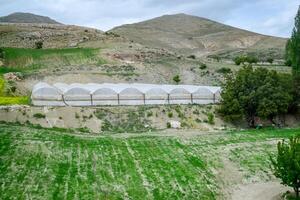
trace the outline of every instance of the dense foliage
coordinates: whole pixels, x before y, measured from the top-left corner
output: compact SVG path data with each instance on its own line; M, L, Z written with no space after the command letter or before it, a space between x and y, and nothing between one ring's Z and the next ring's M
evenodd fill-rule
M294 98L297 105L300 99L300 7L295 18L295 25L292 34L291 38L288 41L286 47L286 64L292 66L292 69L294 81L294 87L293 85L294 93Z
M250 127L256 126L256 117L271 120L274 124L280 125L273 120L278 115L286 113L292 100L291 84L291 76L279 74L274 71L270 71L266 69L260 68L254 70L251 65L244 67L238 71L235 77L228 77L226 83L223 87L223 90L221 94L222 98L220 112L226 119L232 121L243 118L246 119Z
M236 65L245 64L243 63L248 63L253 64L258 62L258 59L256 57L249 55L241 55L243 56L238 56L233 59L233 61L234 61Z
M283 140L282 142L279 142L277 146L278 152L276 159L271 158L274 174L277 177L281 179L282 183L283 184L289 186L293 188L295 192L297 197L299 197L300 181L300 135L291 138L289 143L287 143Z

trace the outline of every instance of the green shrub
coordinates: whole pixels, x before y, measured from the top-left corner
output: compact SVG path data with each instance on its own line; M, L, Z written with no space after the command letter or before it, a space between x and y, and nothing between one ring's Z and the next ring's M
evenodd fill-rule
M39 41L35 42L35 48L38 49L42 49L43 47L43 42L42 41Z
M177 85L181 80L179 76L180 75L176 75L173 77L173 81L176 82Z
M171 112L169 112L168 115L169 118L172 118L173 117L173 113Z
M229 73L233 73L232 72L230 68L223 67L219 69L215 72L225 74Z
M212 125L216 123L214 121L215 117L213 113L207 113L207 118L208 116L207 122Z
M75 118L78 119L80 118L80 116L76 111L75 116Z
M242 56L238 56L233 59L233 61L234 61L236 65L244 64L246 62L252 64L256 63L258 62L258 58L254 57L256 56L248 55L240 55Z
M186 58L196 59L196 56L194 55L190 55Z
M271 65L274 61L274 59L273 58L267 58L267 63L268 61Z
M203 70L207 68L207 65L205 63L201 63L199 67L202 71Z
M293 188L296 194L296 199L300 199L299 197L300 195L300 161L300 135L296 135L298 136L291 137L289 143L284 140L283 140L277 144L277 154L276 158L270 156L271 161L272 165L272 169L276 177L281 179L282 184L289 186Z
M45 114L39 113L35 113L33 116L34 118L41 119L46 117Z
M153 112L152 111L148 111L150 112L147 112L147 117L149 117L153 116Z
M167 128L171 128L171 123L169 122L167 122Z

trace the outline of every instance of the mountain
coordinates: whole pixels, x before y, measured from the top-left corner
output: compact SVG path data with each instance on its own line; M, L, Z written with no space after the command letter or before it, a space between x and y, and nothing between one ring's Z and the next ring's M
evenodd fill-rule
M29 13L16 12L6 16L0 17L0 23L35 23L52 24L60 24L60 23L48 17L44 16L37 15Z
M254 51L275 50L282 53L287 39L263 35L229 26L204 18L182 14L176 14L174 15L166 15L149 20L138 23L119 26L110 31L126 37L135 42L152 47L164 48L186 54L206 55L213 53L220 53L244 50Z

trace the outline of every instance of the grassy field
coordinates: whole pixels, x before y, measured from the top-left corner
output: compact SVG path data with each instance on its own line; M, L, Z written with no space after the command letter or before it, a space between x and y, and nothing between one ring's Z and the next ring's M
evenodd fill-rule
M4 64L9 67L16 72L16 69L23 70L31 70L49 67L62 66L78 65L85 64L101 64L105 63L105 60L98 56L100 49L84 48L77 48L55 49L34 49L12 48L4 48Z
M193 137L176 137L141 134L125 137L121 135L113 135L91 136L75 135L65 130L54 130L22 126L14 124L0 124L0 199L122 199L126 198L131 199L216 199L222 197L221 185L215 172L223 169L222 156L226 156L236 164L247 178L251 178L253 170L261 170L263 178L268 179L269 173L267 156L276 150L276 145L269 145L270 140L276 141L280 138L285 138L300 132L300 129L248 131L231 133L209 134Z

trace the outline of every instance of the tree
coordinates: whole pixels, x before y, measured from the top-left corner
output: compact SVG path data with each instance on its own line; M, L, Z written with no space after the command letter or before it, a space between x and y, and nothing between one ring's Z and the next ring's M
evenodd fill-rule
M290 66L292 65L291 56L291 41L292 40L288 39L286 44L285 51L285 64L286 66Z
M279 124L275 122L274 118L279 115L287 112L292 100L291 93L291 77L288 75L281 75L276 72L261 68L254 70L251 65L247 65L238 71L235 77L231 76L227 77L227 80L223 87L221 95L222 99L220 108L219 110L226 120L232 121L243 118L247 121L250 127L255 127L255 120L257 117L261 118L268 119L273 123L279 125Z
M272 169L276 177L281 179L282 183L284 185L292 187L294 189L297 198L299 197L300 179L300 135L290 138L290 139L289 143L285 142L285 140L282 141L277 144L277 154L276 158L270 157L272 165Z
M294 82L293 88L294 90L294 98L295 104L298 104L300 99L300 6L297 13L297 14L295 18L295 25L292 34L291 38L288 41L286 47L286 54L287 58L286 62L290 62L290 63L292 67L292 71Z
M177 75L173 77L173 81L177 82L175 83L178 84L181 80L179 76L179 75Z

